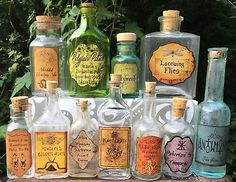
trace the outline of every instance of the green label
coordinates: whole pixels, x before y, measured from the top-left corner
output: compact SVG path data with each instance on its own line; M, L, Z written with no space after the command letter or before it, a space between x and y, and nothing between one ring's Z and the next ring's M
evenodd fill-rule
M104 76L105 74L105 67L103 54L99 49L97 45L93 44L85 45L87 44L79 44L75 50L72 53L69 60L70 66L69 66L71 77L76 81L78 85L82 87L87 86L96 87L100 82Z

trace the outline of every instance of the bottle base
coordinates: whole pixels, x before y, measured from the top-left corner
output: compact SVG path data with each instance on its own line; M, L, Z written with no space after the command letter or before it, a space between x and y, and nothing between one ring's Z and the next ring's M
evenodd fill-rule
M162 176L162 174L161 173L151 176L144 175L134 172L132 172L132 176L137 179L141 180L152 181L160 179Z
M56 178L54 179L59 178L67 178L69 174L67 173L61 173L63 174L58 173L60 174L56 173L54 174L34 174L34 178L39 179L52 179Z
M193 170L194 175L208 178L217 179L222 178L227 174L224 172L213 172L200 170L194 169Z
M131 177L130 170L128 169L108 169L104 170L101 170L98 175L97 177L101 179L105 179L118 180L122 180L129 179Z
M97 175L98 174L94 174L84 173L81 172L77 174L69 174L69 177L74 178L95 178Z

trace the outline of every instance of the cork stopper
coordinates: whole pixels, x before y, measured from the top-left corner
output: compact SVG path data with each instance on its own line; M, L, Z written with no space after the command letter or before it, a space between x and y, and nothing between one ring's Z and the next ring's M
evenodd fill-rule
M136 34L134 33L118 33L117 36L117 41L136 41Z
M145 93L154 94L155 93L156 83L157 82L145 82Z
M15 112L23 112L27 110L29 105L28 100L28 96L17 96L19 97L15 97L11 98L11 101L12 105L11 103L12 108L14 111Z
M162 30L169 31L175 31L180 29L180 23L183 19L182 15L181 17L180 15L180 11L176 10L167 10L163 11L163 16L158 19L161 22Z
M94 3L90 2L83 2L85 3L81 3L80 7L94 7Z
M180 11L176 10L167 10L163 11L163 16L166 17L179 17L180 13Z
M111 79L110 84L111 82L111 86L115 87L119 87L121 83L122 79L121 75L119 74L110 74Z
M56 81L47 81L46 84L46 86L48 93L55 93L56 90L58 86L58 82Z
M82 112L87 110L88 106L88 100L80 100L79 103L79 107Z
M49 29L60 29L60 17L56 16L52 16L40 15L41 16L36 16L36 20L37 28L42 30Z
M228 48L224 47L220 48L209 48L208 51L209 51L208 55L209 59L215 59L226 58L227 56L227 54Z
M187 102L187 99L179 97L174 97L172 103L172 116L176 118L180 118L183 117L185 110Z

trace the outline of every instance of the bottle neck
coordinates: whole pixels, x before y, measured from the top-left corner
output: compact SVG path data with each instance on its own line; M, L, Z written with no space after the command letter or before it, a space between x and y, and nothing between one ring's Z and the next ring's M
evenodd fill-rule
M87 122L89 120L90 116L89 112L86 108L86 110L82 110L79 106L77 110L78 112L78 117L80 121L86 121Z
M56 93L52 92L53 93L48 93L47 100L47 108L49 112L59 111L57 110L59 110L58 97Z
M205 98L205 100L222 101L223 99L224 85L225 75L225 71L226 59L224 58L220 58L222 59L210 59L208 63L207 75L206 79Z
M81 13L81 18L80 27L88 27L90 28L98 26L96 24L96 11L94 7L83 7L80 9Z
M180 32L181 22L183 21L183 17L179 16L181 17L167 17L161 16L163 17L159 17L158 20L160 23L160 31L163 32Z
M172 120L184 121L184 117L185 115L186 109L179 109L176 108L172 109L172 111L171 116Z
M15 122L16 123L22 124L23 125L27 125L27 122L28 124L30 119L31 121L31 105L29 105L27 110L25 111L18 112L14 111L14 110L10 104L10 115L11 121Z
M121 86L114 86L111 84L110 83L109 98L112 98L110 99L114 100L118 102L123 99L122 96L121 90Z
M143 116L149 118L153 118L151 119L155 118L156 112L156 93L144 93L144 97L143 102L144 102L143 109Z
M60 33L61 33L60 29L37 29L37 37L54 37L59 38L60 37Z
M117 45L118 54L121 55L134 55L136 50L135 51L136 47L136 43L132 41L120 41L122 42L118 42Z

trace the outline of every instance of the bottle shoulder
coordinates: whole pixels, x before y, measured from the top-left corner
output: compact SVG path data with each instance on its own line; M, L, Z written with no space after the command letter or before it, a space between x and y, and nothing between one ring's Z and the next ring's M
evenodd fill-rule
M179 37L188 38L193 38L200 39L200 36L190 33L184 32L154 32L150 33L144 36L143 38L145 39L154 38L162 37L166 37L181 38Z
M141 60L135 55L117 55L113 57L111 61L114 63L126 63L124 62L131 63L137 63Z
M183 120L179 121L181 120L172 120L169 122L165 123L163 127L164 131L167 135L174 135L172 134L176 135L185 136L192 135L194 132L193 126L189 123Z
M222 101L215 101L208 100L201 102L198 106L199 113L200 112L216 112L221 111L230 112L230 109L228 105Z
M64 42L60 39L57 37L37 37L30 43L29 47L31 48L32 47L60 47L64 45Z

